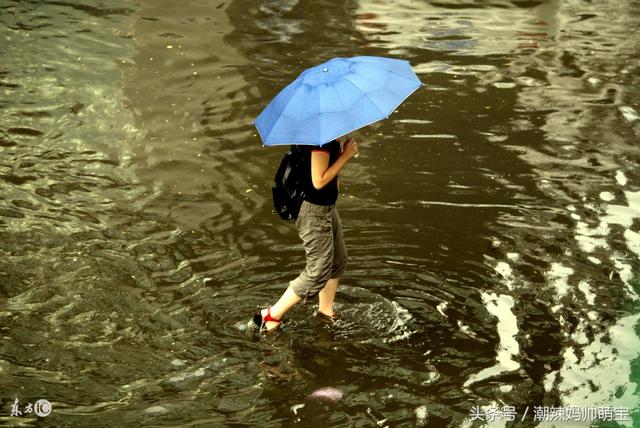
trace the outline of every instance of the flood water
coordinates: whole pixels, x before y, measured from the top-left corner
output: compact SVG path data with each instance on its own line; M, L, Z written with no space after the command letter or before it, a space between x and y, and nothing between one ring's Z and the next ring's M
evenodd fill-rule
M606 426L640 425L640 113L640 3L632 0L569 0L313 1L2 0L0 10L0 423L9 426L387 426L472 427L471 410L515 406L519 423L495 420L490 426L589 426L588 422L547 422L533 419L533 406L611 406L629 409L629 418ZM359 131L361 155L341 173L340 209L350 261L337 296L340 319L332 326L315 321L315 301L290 311L283 331L261 337L246 331L245 324L257 309L273 303L304 265L304 254L293 224L280 220L272 210L271 184L284 148L263 148L252 122L273 96L304 69L336 56L377 55L407 59L425 84L387 120ZM53 405L50 416L10 415L16 399L24 406L44 398ZM320 387L337 387L344 396L336 403L305 398Z

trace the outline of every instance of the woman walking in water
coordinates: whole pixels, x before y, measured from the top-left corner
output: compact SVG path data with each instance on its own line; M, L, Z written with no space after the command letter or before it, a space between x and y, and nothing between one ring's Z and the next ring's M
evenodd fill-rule
M295 223L304 247L306 256L306 266L300 275L289 283L289 287L274 305L266 308L255 314L252 323L262 331L270 331L279 327L283 315L302 299L306 300L318 294L319 304L318 315L331 318L335 316L333 306L339 279L345 269L347 261L347 254L342 231L340 218L335 206L338 196L338 174L351 159L358 154L357 141L347 136L343 147L337 139L321 146L302 146L304 150L310 151L308 173L305 177L305 196Z

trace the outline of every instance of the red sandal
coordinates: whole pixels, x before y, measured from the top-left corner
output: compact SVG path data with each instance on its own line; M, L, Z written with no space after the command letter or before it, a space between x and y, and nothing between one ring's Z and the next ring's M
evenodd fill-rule
M258 327L259 331L269 332L277 329L280 325L282 321L278 319L276 319L271 316L270 308L271 307L267 308L267 312L266 316L262 317L261 311L259 311L254 315L253 320L254 324ZM276 322L277 326L271 329L266 329L266 322Z

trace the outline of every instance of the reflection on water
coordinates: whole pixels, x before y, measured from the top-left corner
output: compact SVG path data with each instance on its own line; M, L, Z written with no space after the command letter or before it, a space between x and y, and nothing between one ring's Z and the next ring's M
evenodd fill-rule
M7 424L37 424L35 416L10 416L11 404L46 398L54 405L47 422L62 426L258 424L320 426L477 426L468 419L472 407L527 406L623 406L638 420L640 206L638 84L638 3L630 0L589 3L574 1L346 1L339 6L308 1L212 2L126 1L76 3L14 0L0 6L3 63L0 67L0 324L3 340L0 346L0 418ZM292 225L280 221L271 210L270 185L282 151L262 148L252 121L269 100L302 70L330 58L366 54L408 58L427 86L410 97L390 119L360 131L362 154L343 174L340 205L351 262L339 294L340 320L330 325L315 321L313 303L292 310L284 330L258 339L243 328L251 312L273 300L303 266L303 253ZM344 393L337 403L317 403L304 398L327 385Z

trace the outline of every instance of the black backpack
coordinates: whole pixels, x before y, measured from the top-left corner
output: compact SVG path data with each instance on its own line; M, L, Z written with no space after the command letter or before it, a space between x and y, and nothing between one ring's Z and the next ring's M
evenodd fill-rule
M282 159L275 176L275 185L272 189L273 200L275 209L281 218L285 220L295 220L298 216L299 211L305 195L304 189L305 175L309 175L309 152L296 145L292 145L289 150Z

